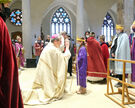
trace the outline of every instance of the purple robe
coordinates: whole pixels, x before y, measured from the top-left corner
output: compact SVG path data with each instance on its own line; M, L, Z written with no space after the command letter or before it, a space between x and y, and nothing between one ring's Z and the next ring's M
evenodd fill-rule
M23 47L23 45L19 43L15 43L15 48L16 56L20 58L20 64L23 68L24 66L24 60L25 62L23 51L21 50Z
M129 37L131 49L131 60L134 60L135 62L135 39L134 34L131 34ZM135 82L135 64L132 64L132 77L131 77L133 82Z
M86 88L86 83L87 69L87 52L85 47L83 46L82 46L79 51L77 61L77 69L76 67L77 71L77 85L81 85L79 86Z

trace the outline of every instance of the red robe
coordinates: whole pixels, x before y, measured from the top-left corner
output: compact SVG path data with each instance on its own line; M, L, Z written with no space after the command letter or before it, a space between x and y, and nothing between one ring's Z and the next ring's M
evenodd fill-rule
M109 58L109 54L108 47L106 44L107 43L102 43L101 45L102 55L103 53L103 58L106 69L107 71L107 59Z
M91 37L87 39L87 48L88 54L87 58L88 62L87 75L93 77L105 77L107 76L107 72L104 64L102 52L101 47L99 43L96 39L93 38L95 37Z
M1 17L0 18L0 108L23 108L23 104L20 90L18 78L18 71L16 57L9 34L5 23Z

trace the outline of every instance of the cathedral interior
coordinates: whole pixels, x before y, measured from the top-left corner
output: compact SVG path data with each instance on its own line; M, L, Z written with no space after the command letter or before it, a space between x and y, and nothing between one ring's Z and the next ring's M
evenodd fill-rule
M13 0L10 7L12 11L11 17L6 22L11 38L17 37L15 36L19 34L22 38L24 47L27 47L25 55L25 57L30 58L32 57L32 47L35 41L39 35L43 35L43 39L46 39L46 35L50 35L58 33L65 30L69 34L70 34L73 39L76 39L77 36L83 36L85 31L91 31L95 32L97 37L102 34L106 36L106 41L111 41L111 36L115 35L115 26L116 24L120 24L124 25L125 29L125 30L129 35L130 31L130 27L134 20L135 12L134 13L135 7L134 9L135 5L134 0L102 0L71 0L73 1L65 0L33 0L29 0L25 1L21 0Z
M112 38L116 33L115 28L116 24L120 24L124 26L125 32L129 35L131 31L130 28L135 18L135 0L13 0L10 5L11 13L10 18L6 22L7 28L8 28L11 39L15 39L18 35L22 37L22 41L25 51L24 55L26 59L32 59L34 54L33 48L35 40L40 36L41 36L43 40L46 40L48 35L52 36L53 34L57 34L62 31L66 31L70 35L72 39L76 40L76 37L84 36L85 31L91 31L95 32L97 41L100 35L105 35L106 42L110 42ZM77 87L76 84L76 80L74 76L68 79L67 89L71 92L65 96L62 100L46 105L41 105L33 106L25 105L25 108L57 108L57 107L61 108L65 107L66 108L71 108L75 107L82 108L82 107L89 108L89 107L94 108L120 108L120 106L115 103L105 96L106 90L106 84L97 84L99 83L93 84L87 83L88 94L84 95L78 95L74 92ZM32 68L28 68L21 71L19 76L21 88L28 88L31 84L33 79L29 80L30 76L34 77L36 71ZM127 105L126 107L133 108L135 107L135 103L131 105ZM71 89L70 87L71 83L73 83ZM117 82L112 82L115 83Z

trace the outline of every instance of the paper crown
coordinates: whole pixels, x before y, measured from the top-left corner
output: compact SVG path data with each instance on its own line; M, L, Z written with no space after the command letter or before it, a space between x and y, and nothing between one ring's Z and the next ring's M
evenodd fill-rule
M13 1L11 0L0 0L0 3L7 3Z
M54 36L53 34L51 38L53 39L58 37L59 35L58 34L54 34Z
M79 41L83 41L84 43L85 40L77 37L77 39L75 40Z
M135 21L134 21L132 25L135 25Z
M116 25L116 30L123 30L124 28L124 27L120 25Z

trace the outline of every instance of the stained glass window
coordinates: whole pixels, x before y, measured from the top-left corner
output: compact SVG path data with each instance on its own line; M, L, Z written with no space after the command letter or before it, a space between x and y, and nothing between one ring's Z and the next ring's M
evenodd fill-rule
M114 34L114 29L115 31L114 27L114 23L112 18L110 14L108 12L104 19L102 27L102 34L105 35L106 39L105 37L105 41L111 41L111 36L115 35Z
M61 7L57 10L56 11L53 15L51 22L51 29L52 35L55 34L57 34L61 32L61 31L65 31L69 34L71 35L71 21L68 14L67 13L67 12Z
M17 25L17 26L21 26L22 24L22 11L20 9L16 9L12 11L10 15L10 19L11 23Z

